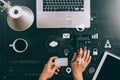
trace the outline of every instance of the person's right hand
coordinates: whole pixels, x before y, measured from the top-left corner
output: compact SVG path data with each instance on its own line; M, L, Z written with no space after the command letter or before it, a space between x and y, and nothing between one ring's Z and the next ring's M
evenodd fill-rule
M81 76L82 76L83 71L84 72L88 65L91 61L90 50L85 50L87 49L83 50L82 49L81 47L77 52L77 54L75 51L73 58L71 62L72 69L73 71L73 75L74 77Z
M54 74L58 74L58 73L60 70L59 71L60 67L55 65L53 61L54 60L58 57L53 56L55 57L51 57L48 62L49 63L45 64L44 68L39 79L40 80L47 80L51 78Z

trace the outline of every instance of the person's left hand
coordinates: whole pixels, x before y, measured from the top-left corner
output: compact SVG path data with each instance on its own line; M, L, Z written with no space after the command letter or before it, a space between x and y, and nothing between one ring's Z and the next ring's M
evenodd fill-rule
M50 79L55 73L57 75L60 70L59 71L60 67L59 66L55 66L54 62L52 61L54 60L58 57L55 56L53 57L51 57L48 62L49 63L45 64L44 68L39 79L40 80L45 80Z
M82 74L85 70L91 61L90 50L87 50L85 47L84 51L81 47L77 52L77 53L75 51L73 58L71 62L73 73L74 76L79 76L79 74ZM76 54L78 53L78 55Z

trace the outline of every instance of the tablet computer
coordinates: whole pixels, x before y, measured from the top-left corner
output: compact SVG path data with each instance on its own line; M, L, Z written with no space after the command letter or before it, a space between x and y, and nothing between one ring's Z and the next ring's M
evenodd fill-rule
M120 57L117 56L111 53L107 52L105 52L101 60L95 73L92 79L93 80L120 80L120 74L119 76L120 72Z

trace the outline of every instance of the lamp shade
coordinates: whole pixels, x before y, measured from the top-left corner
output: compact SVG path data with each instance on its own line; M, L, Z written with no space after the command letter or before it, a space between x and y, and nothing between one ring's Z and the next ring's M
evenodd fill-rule
M32 10L27 7L23 6L13 6L9 8L8 11L8 15L7 20L9 27L16 31L23 31L29 28L30 26L31 28L32 23L33 25L34 19L34 15L32 11L30 11Z

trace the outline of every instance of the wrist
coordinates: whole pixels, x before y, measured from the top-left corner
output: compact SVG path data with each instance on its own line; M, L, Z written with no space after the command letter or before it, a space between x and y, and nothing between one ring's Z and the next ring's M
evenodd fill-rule
M84 72L73 72L73 76L80 75L84 74L82 73Z
M83 74L81 73L73 73L74 79L75 80L83 80Z
M45 74L42 73L39 78L39 80L48 80L45 75Z

